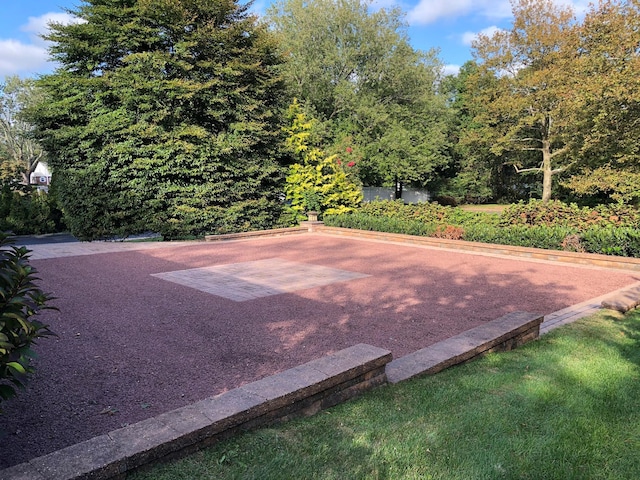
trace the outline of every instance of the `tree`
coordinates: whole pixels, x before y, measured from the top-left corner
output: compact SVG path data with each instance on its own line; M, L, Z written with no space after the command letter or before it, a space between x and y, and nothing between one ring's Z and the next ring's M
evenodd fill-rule
M283 74L293 95L323 124L327 139L327 151L331 153L343 152L346 144L359 155L358 170L362 180L369 184L394 184L398 181L425 184L432 180L438 167L448 162L446 154L446 109L443 100L436 95L436 84L439 79L441 67L433 51L426 53L414 50L409 43L400 9L380 9L373 12L367 0L279 0L268 10L267 21L280 40L281 50L286 59Z
M47 39L53 43L49 53L62 66L39 81L48 98L30 113L41 140L51 155L51 164L67 223L74 234L85 239L155 230L169 238L271 227L278 219L282 206L279 197L284 181L284 168L280 161L281 129L281 109L285 107L283 85L277 74L280 62L272 36L235 0L86 0L75 10L68 11L84 21L73 25L53 24Z
M33 126L23 117L23 110L41 100L41 94L33 79L21 79L15 75L6 78L4 83L0 85L0 178L5 182L17 181L22 185L27 187L30 183L30 176L35 170L39 163L46 160L46 154L42 147L33 137Z
M304 213L308 211L315 211L320 214L340 214L352 212L360 205L363 196L359 185L347 171L355 167L355 161L344 161L337 155L328 155L312 143L312 133L313 127L317 122L313 119L308 119L296 100L288 109L289 125L284 129L287 133L286 143L292 154L299 161L290 166L285 189L285 193L298 218L304 218ZM350 152L348 146L345 152L348 156Z
M541 173L543 177L542 184L542 198L545 202L551 198L553 177L567 170L575 161L575 145L573 141L574 105L571 99L577 88L576 78L567 74L572 71L575 52L572 48L576 28L573 12L570 8L559 7L551 0L512 0L514 22L510 31L497 31L492 36L480 35L473 45L474 56L480 67L479 78L490 73L497 78L490 88L480 89L474 101L484 106L476 120L497 135L490 151L496 154L511 151L525 153L513 165L518 173ZM531 157L526 152L536 152L535 167L526 161Z
M603 0L591 7L578 31L574 47L579 54L572 74L581 79L579 88L576 93L576 123L579 128L581 144L579 152L587 170L576 172L564 185L580 195L604 193L615 201L628 202L640 197L640 108L640 5L637 1L625 1Z
M461 202L481 203L497 196L495 177L495 165L502 161L503 157L490 154L489 149L491 140L487 137L485 129L474 121L476 109L482 107L473 102L474 91L472 87L479 88L469 80L477 73L478 68L475 62L467 61L456 75L447 75L440 84L441 94L446 96L448 107L450 111L448 128L451 162L443 171L435 193L439 196L450 196Z

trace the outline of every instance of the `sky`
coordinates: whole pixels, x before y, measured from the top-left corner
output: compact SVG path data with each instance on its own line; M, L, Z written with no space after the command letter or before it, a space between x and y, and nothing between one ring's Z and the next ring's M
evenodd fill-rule
M456 73L461 65L472 58L471 42L479 32L490 34L498 29L509 29L512 21L510 0L375 0L377 7L399 6L405 14L409 27L408 32L412 46L421 50L438 49L438 56L445 66L445 73ZM48 61L47 44L38 36L45 32L50 21L66 23L74 20L64 9L74 9L82 0L0 0L0 80L9 74L27 77L50 73L56 66ZM554 0L556 4L571 5L578 14L584 12L590 0ZM255 0L253 10L260 14L268 7L270 0Z

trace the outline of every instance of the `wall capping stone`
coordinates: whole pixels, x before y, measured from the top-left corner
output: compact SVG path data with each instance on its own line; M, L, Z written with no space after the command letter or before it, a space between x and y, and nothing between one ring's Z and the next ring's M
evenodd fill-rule
M396 360L388 350L365 344L356 345L218 395L96 437L1 471L0 476L3 480L90 480L124 479L127 473L156 463L181 457L247 430L314 414L388 382L394 383L425 374L431 374L491 351L509 350L538 337L543 316L526 312L514 312Z
M471 360L486 353L496 351L506 351L533 340L539 336L540 325L544 319L542 315L525 312L513 312L494 320L392 361L387 367L387 376L390 383L397 383L417 376L437 373L451 366Z
M358 344L285 371L195 403L90 439L1 471L0 476L3 480L101 480L126 478L126 473L156 462L179 457L197 450L242 431L302 416L311 415L320 410L345 401L367 390L386 383L385 365L392 360L391 352L374 346Z

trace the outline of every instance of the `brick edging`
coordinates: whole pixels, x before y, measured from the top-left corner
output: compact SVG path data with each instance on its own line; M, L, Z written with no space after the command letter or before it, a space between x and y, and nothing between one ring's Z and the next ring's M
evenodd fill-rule
M304 364L181 408L150 418L0 471L0 477L4 480L101 480L126 478L127 473L157 461L180 457L245 430L311 414L339 403L386 382L385 366L392 358L391 352L374 346L359 344Z
M265 230L251 231L247 232L213 235L205 235L205 241L209 242L214 241L236 240L241 239L248 239L258 237L264 237L288 235L305 233L309 231L308 227L302 226L297 227L289 227Z
M539 260L547 260L571 264L628 270L640 271L640 259L636 258L612 256L600 254L574 252L526 247L513 246L437 238L354 229L321 225L314 228L315 232L331 235L351 237L382 241L389 241L401 243L474 252L487 253L527 258Z

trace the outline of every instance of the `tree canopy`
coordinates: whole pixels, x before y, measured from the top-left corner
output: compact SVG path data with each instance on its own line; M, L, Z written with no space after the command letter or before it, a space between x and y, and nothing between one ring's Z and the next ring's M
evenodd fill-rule
M640 91L640 4L636 1L625 1L603 0L589 10L575 39L575 48L578 54L572 74L580 79L580 87L577 91L576 112L576 123L579 127L580 141L579 154L584 165L564 185L581 195L604 194L617 201L627 202L640 199Z
M640 17L638 1L602 0L591 5L583 20L578 22L570 8L559 6L551 0L512 0L514 22L511 30L495 32L492 36L481 35L473 45L475 58L479 66L473 98L478 111L475 120L484 130L484 137L492 139L491 151L498 156L510 151L519 155L507 161L520 173L542 173L542 200L548 200L552 193L552 177L564 177L563 185L579 194L604 192L618 199L631 199L634 182L617 178L623 170L632 176L640 172L638 139L640 123L638 100L640 92Z
M393 184L398 181L424 185L435 178L437 169L448 162L446 154L446 107L435 91L441 68L435 52L423 52L413 49L409 42L402 13L398 8L373 10L367 0L278 0L268 11L267 20L279 40L281 52L286 59L283 75L293 95L324 125L331 153L341 153L347 146L357 152L359 177L367 184Z
M571 63L571 53L572 38L575 34L575 18L571 8L556 6L552 0L513 0L512 5L514 19L513 28L508 31L499 30L490 36L481 34L473 44L474 56L480 67L478 78L491 75L496 79L490 82L482 81L484 88L478 88L475 101L483 105L478 121L488 129L492 129L491 135L494 140L491 150L497 155L505 151L538 152L537 158L529 155L521 155L513 164L517 171L522 173L535 172L542 173L543 182L542 200L551 199L553 176L566 170L573 162L571 151L571 127L575 119L571 113L572 103L570 99L575 89L575 78L567 76Z
M38 128L38 135L50 155L50 163L69 227L76 236L87 239L153 230L172 237L269 227L277 221L281 207L279 198L285 175L279 157L281 110L287 104L278 72L280 61L272 36L236 0L84 0L72 13L84 22L69 25L53 24L47 39L54 43L49 52L61 66L38 82L48 97L29 115Z
M0 87L0 178L2 182L16 182L24 186L29 185L30 181L30 176L35 170L39 162L46 160L46 153L33 136L33 126L25 119L23 114L25 110L41 101L41 94L33 79L21 79L16 76L9 76Z

